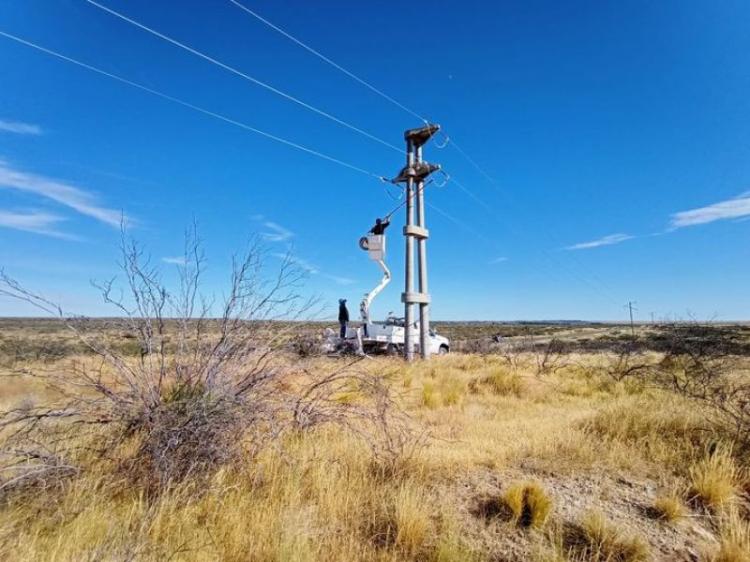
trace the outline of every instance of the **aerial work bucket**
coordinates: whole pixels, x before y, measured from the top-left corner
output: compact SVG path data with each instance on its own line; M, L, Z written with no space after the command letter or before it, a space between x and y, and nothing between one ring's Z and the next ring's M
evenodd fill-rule
M360 239L360 247L368 252L370 259L374 261L383 261L385 257L386 243L385 235L378 235L370 234Z
M386 237L382 234L369 234L361 238L359 242L360 248L368 252L369 258L377 263L383 272L383 277L379 284L372 290L365 294L360 306L360 313L366 336L368 335L371 320L369 314L369 308L373 300L385 287L391 281L391 274L385 263Z

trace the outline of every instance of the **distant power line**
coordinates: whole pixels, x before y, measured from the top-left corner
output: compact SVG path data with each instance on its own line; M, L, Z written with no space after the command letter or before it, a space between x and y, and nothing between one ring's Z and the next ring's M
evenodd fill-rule
M271 85L222 62L191 47L155 30L93 0L84 0L101 10L106 12L165 41L182 49L219 67L288 100L353 131L400 153L402 149L368 132L298 98Z
M241 122L161 92L67 56L6 32L0 31L0 35L19 43L83 68L158 97L200 113L255 133L269 139L355 171L378 179L382 181L386 181L385 177L337 158L281 137L256 128Z
M391 103L408 113L428 124L428 120L415 111L406 106L370 83L305 43L280 27L276 25L236 0L228 0L233 4L239 8L306 50L367 88Z

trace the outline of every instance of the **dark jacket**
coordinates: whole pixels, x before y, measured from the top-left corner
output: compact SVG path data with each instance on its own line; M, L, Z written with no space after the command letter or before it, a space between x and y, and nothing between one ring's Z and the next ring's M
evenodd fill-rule
M382 235L390 224L390 220L387 219L379 223L376 223L370 231L373 235Z
M341 303L339 307L339 314L338 318L339 322L349 322L349 313L347 308L345 304Z

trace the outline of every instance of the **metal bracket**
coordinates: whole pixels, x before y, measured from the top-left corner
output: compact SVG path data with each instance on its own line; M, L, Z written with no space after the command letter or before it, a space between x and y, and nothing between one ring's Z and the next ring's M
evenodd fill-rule
M399 173L391 182L395 184L399 183L403 183L411 179L418 181L422 181L433 172L441 169L441 166L437 164L431 164L427 162L419 162L410 167L408 166L404 167Z
M415 147L420 147L427 143L430 139L440 128L440 126L436 124L427 124L425 126L405 131L404 136L405 140L410 143Z
M428 229L414 225L406 225L403 229L403 234L406 236L412 236L418 239L425 239L429 238L429 233Z
M431 302L431 298L429 294L425 293L412 292L410 293L402 293L401 298L401 302L408 304L428 304Z

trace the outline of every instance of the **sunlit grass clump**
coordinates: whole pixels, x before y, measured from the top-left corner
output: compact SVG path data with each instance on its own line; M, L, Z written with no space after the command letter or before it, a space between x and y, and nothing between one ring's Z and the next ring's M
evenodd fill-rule
M541 528L546 522L552 509L552 501L549 495L538 482L522 482L512 484L501 497L512 514L513 523L523 527Z
M727 505L735 498L740 474L730 450L726 448L720 448L707 456L689 469L690 487L688 494L688 500L711 510L715 511Z

